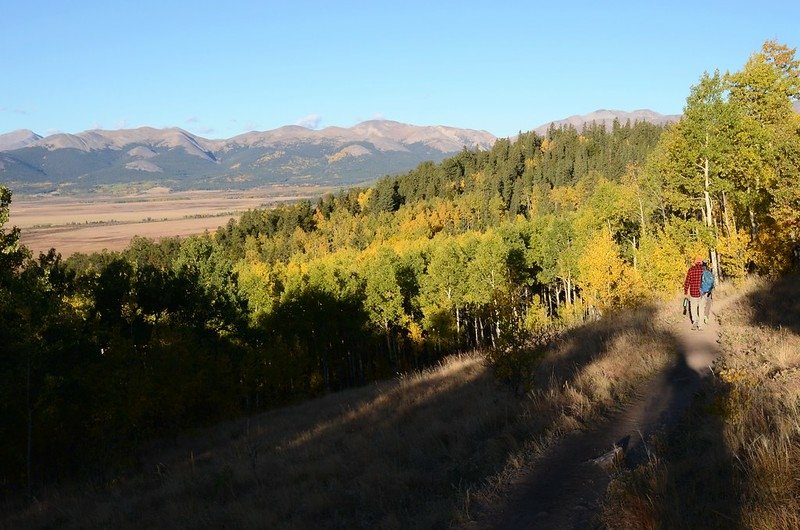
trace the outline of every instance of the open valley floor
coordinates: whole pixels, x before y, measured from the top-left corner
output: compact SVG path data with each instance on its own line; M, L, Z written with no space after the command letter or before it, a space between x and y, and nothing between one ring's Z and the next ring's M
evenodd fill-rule
M244 211L302 199L315 199L331 189L314 186L272 186L249 190L172 192L165 188L156 188L144 193L123 196L107 195L33 197L14 198L10 210L10 225L22 228L22 242L35 254L54 248L65 257L77 252L89 253L104 250L123 250L133 236L140 236L155 239L173 236L186 236L215 230Z

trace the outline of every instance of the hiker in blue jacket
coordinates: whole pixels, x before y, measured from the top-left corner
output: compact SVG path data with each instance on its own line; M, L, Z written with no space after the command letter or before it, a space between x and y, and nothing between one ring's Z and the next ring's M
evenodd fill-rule
M703 267L703 271L701 279L700 291L704 309L703 323L707 325L713 298L712 292L715 286L715 279L707 261L702 261Z

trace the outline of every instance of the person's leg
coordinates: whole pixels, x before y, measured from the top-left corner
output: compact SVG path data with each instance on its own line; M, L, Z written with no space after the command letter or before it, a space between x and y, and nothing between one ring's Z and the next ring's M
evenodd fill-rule
M703 323L707 324L711 309L712 302L713 300L713 296L711 292L704 294L703 306L704 304L704 316Z
M701 297L689 297L690 311L690 320L692 324L692 329L700 329L700 320L702 316L700 308Z

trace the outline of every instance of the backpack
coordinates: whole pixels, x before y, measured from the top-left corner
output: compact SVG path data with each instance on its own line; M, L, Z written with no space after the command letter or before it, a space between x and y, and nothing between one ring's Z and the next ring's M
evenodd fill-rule
M715 282L714 277L712 272L708 270L704 270L702 274L701 280L701 284L700 288L701 294L705 294L710 292L714 288Z

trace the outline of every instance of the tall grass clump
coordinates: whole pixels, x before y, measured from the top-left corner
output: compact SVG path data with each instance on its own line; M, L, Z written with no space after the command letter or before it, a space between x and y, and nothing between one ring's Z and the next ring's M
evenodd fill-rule
M800 367L800 278L790 277L774 282L752 280L742 288L742 294L720 314L722 354L715 364L714 373L678 430L653 441L654 454L647 464L618 476L611 484L603 516L607 528L713 528L792 529L800 527Z

